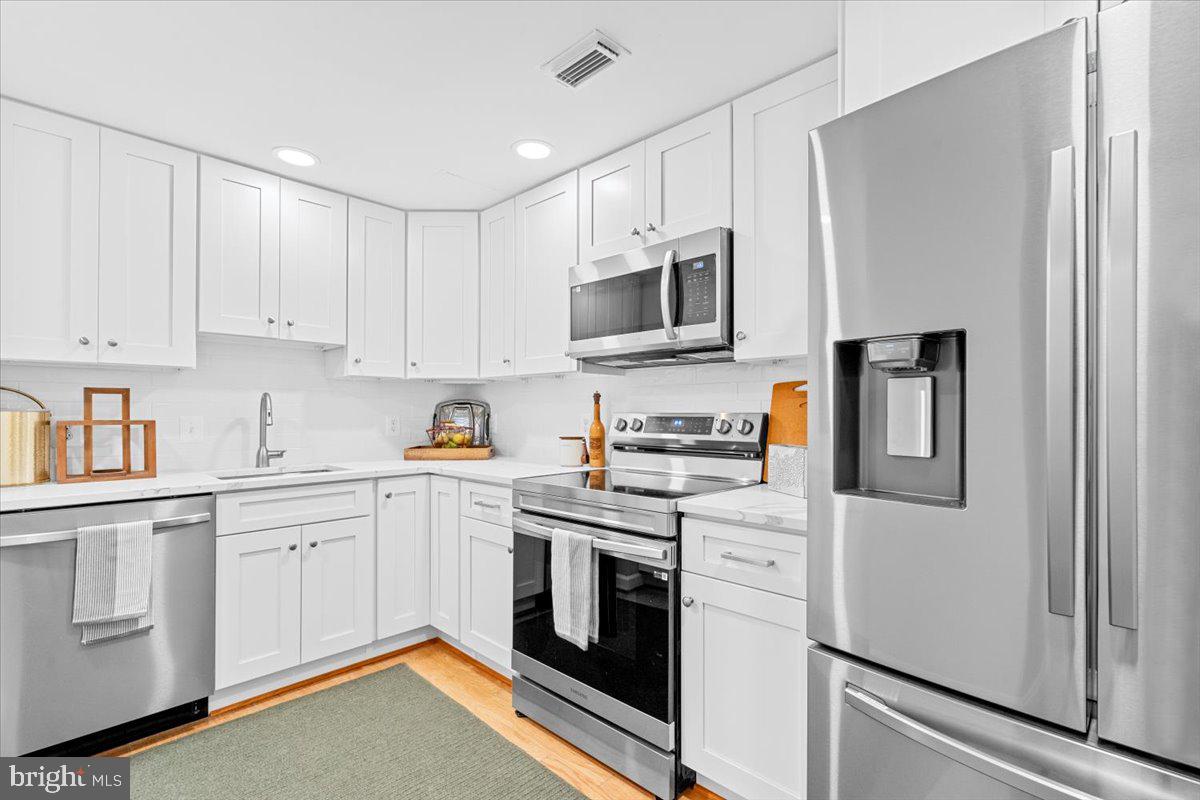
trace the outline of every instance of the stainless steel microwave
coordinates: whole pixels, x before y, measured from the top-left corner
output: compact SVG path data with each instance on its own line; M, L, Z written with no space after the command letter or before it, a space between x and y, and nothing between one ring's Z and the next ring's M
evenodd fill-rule
M573 267L570 272L570 356L597 365L625 369L682 364L711 363L732 360L732 237L729 228L713 228L699 233Z

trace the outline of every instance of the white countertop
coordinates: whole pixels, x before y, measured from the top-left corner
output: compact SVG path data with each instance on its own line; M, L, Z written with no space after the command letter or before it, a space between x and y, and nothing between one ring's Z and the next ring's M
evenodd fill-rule
M52 508L88 504L316 484L420 474L434 474L500 485L510 485L514 479L539 475L573 471L578 468L518 461L510 458L499 457L488 460L434 461L407 461L402 459L382 461L330 462L320 465L338 468L331 472L260 476L232 479L220 479L209 473L193 472L164 474L151 479L60 484L52 482L38 485L0 488L0 512ZM213 470L217 475L232 470Z
M679 510L688 516L696 516L780 529L793 532L807 533L807 500L769 489L765 483L681 500L678 505Z

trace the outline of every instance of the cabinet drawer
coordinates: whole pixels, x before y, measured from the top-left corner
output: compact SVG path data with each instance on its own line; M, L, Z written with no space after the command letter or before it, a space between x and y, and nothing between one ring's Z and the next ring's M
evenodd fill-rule
M736 525L685 518L683 522L682 567L684 571L708 576L801 599L806 598L806 540L805 536Z
M230 534L370 515L373 509L373 485L369 480L359 482L322 484L216 495L217 536Z
M470 518L507 527L511 527L512 513L512 490L506 487L462 481L460 491L461 515Z

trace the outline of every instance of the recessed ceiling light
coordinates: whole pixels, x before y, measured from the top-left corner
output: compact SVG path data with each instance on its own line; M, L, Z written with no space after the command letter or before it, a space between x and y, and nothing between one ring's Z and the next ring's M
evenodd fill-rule
M293 166L308 167L315 165L320 161L315 155L309 152L298 148L290 147L278 147L273 150L275 156L282 161Z
M527 159L535 160L546 158L553 152L553 148L548 143L537 140L522 140L513 144L513 148L517 154Z

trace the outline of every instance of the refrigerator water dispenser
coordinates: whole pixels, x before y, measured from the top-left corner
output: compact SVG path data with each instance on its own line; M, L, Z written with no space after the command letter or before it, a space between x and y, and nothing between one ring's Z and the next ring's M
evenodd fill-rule
M964 476L965 331L946 331L835 342L834 369L834 491L894 501L961 508L965 505Z

